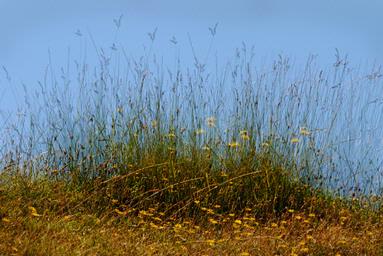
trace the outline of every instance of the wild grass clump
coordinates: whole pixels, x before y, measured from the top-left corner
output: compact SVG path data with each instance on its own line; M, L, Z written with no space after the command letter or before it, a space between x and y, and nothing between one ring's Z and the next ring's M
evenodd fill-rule
M58 72L49 64L38 90L31 92L25 87L25 106L19 106L18 113L1 126L0 170L0 239L0 251L9 254L37 255L41 252L64 255L69 253L117 255L126 253L156 255L191 254L279 255L360 254L380 255L383 250L381 237L381 177L379 155L382 118L381 81L380 69L375 67L366 75L350 67L348 61L337 52L335 64L322 70L311 56L303 68L294 67L289 59L281 56L268 67L258 67L254 52L244 47L237 51L233 59L215 70L194 56L194 66L182 67L180 58L173 68L167 68L155 55L149 54L137 59L128 57L125 50L114 46L111 52L97 47L98 65L92 66L83 61L73 61L75 69L71 68L72 61Z
M68 173L63 173L55 170L48 175L39 176L32 179L24 173L20 174L13 171L3 173L4 188L8 186L7 198L11 201L15 200L26 206L32 205L58 212L75 212L82 208L92 209L93 213L97 212L101 214L115 206L122 205L122 208L143 209L153 207L169 216L175 214L181 216L196 217L201 216L201 207L219 206L219 212L233 212L240 213L246 209L252 209L252 213L256 216L262 218L279 216L288 209L307 209L314 207L311 203L312 197L316 194L315 190L300 180L297 175L294 179L292 174L295 170L285 164L280 164L281 159L275 159L276 154L271 154L267 148L258 152L250 151L239 158L237 149L232 149L237 159L225 158L225 168L214 167L210 151L202 150L193 157L176 157L173 151L161 155L160 162L155 156L156 151L142 159L142 164L134 165L122 162L103 165L100 170L100 175L80 183L76 176L80 171L75 169ZM77 197L81 194L83 190L83 197L72 202L51 203L53 197L63 195L70 196L73 192ZM124 155L132 155L132 151L126 149L119 152Z
M62 206L69 211L73 207L88 207L100 212L109 208L111 201L117 201L125 207L145 209L153 206L169 215L199 216L201 207L219 205L222 212L241 212L248 207L258 217L280 216L289 209L296 209L321 212L332 198L362 198L374 194L379 198L380 175L371 173L371 168L379 168L376 158L378 153L371 150L377 142L370 139L380 133L374 125L380 123L371 118L380 111L379 99L370 100L379 88L380 74L374 67L371 75L362 75L348 66L348 61L337 53L335 64L329 69L319 69L311 56L303 69L294 69L289 59L281 56L267 69L256 66L253 52L245 48L236 51L236 56L219 71L211 74L206 63L202 63L196 58L194 67L182 68L180 59L174 69L166 68L154 54L137 59L127 56L123 48L111 50L97 49L99 64L93 67L84 62L74 61L76 70L62 68L58 74L50 64L37 92L25 92L25 106L20 108L18 117L4 129L3 141L7 146L2 150L1 165L3 172L15 177L21 177L26 189L21 195L31 196L27 185L35 182L60 184L70 191L84 191L84 198L75 206ZM367 121L373 121L374 127L367 127ZM375 200L374 208L380 207L379 200Z

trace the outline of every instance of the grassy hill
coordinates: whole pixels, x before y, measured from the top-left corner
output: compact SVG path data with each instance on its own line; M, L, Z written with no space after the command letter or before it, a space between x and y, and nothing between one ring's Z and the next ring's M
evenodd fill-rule
M364 121L379 113L380 107L370 108L372 95L380 81L378 76L360 76L355 80L355 74L339 56L332 68L325 70L316 69L312 58L299 73L292 69L289 60L281 57L268 69L260 71L245 48L221 73L210 74L198 62L190 69L167 70L153 58L127 59L125 64L111 61L105 52L100 56L100 65L91 69L84 63L76 63L76 72L65 71L57 78L51 67L37 92L25 94L26 101L20 115L3 129L3 146L0 163L0 254L15 255L383 255L383 249L379 174L367 170L379 170L373 158L379 155L370 139L377 134Z

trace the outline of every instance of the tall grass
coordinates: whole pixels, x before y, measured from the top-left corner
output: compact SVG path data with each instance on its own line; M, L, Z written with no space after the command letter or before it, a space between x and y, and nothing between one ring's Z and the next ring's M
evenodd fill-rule
M173 213L183 211L193 214L198 210L194 204L218 204L228 211L240 211L249 206L257 215L279 214L290 208L321 209L320 199L325 203L328 191L333 196L360 197L381 194L381 129L383 108L381 96L383 91L380 68L374 67L365 74L350 66L346 58L337 53L335 64L322 70L314 57L309 57L305 66L296 68L287 57L280 56L269 66L258 66L254 52L243 46L226 64L212 72L213 68L197 60L194 66L183 67L180 58L174 68L166 67L155 54L149 54L137 59L128 56L121 47L118 51L97 49L99 65L92 66L83 61L75 61L58 72L50 64L36 92L25 89L25 104L16 121L4 127L1 166L4 172L40 179L64 181L71 186L88 189L96 197L98 206L106 205L113 198L132 207L146 207L153 205Z

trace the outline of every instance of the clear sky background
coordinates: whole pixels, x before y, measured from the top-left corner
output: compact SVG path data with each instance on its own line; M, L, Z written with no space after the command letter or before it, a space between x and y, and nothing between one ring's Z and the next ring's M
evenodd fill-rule
M5 66L12 80L13 87L23 83L28 87L37 86L36 81L42 78L48 59L48 48L51 53L53 62L60 66L66 63L68 47L71 48L73 58L79 57L85 44L92 45L87 39L91 33L98 45L109 48L115 41L124 46L127 52L138 55L142 52L143 46L149 44L148 32L158 28L155 50L161 55L174 55L174 46L169 41L174 35L178 41L177 50L181 55L190 56L191 52L188 37L189 33L196 48L197 55L204 58L211 38L208 28L219 22L213 48L223 59L232 55L236 47L240 47L242 42L255 46L255 50L258 55L271 58L280 53L288 55L298 60L304 60L310 54L318 54L321 63L333 63L335 48L349 55L352 63L383 62L383 0L322 0L318 1L302 0L244 0L240 1L216 0L194 0L190 1L174 0L39 0L32 1L22 0L0 0L0 66ZM0 107L4 108L6 104L17 99L16 89L10 87L5 78L5 71L0 69ZM123 14L120 30L116 38L116 27L112 21ZM83 38L75 35L77 28L83 33ZM90 46L87 51L90 56L95 53Z

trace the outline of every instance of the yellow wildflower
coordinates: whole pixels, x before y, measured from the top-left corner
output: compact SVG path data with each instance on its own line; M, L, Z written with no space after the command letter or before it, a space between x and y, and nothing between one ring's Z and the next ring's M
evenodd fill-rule
M151 207L147 209L149 210L147 211L152 212L150 213L156 212L156 208Z
M294 217L296 218L294 219L301 220L302 218L302 217L298 215Z
M243 224L242 223L242 221L238 219L233 222L239 225Z
M305 127L301 127L300 130L300 134L304 136L309 136L310 135L310 131Z
M342 217L341 215L340 220L343 222L347 220L347 217L343 216Z
M27 208L30 210L30 214L35 217L43 216L42 215L37 213L37 210L33 207L31 206Z
M205 134L205 130L204 130L200 128L201 129L197 129L196 131L196 135L200 135Z
M250 138L247 130L243 130L241 131L240 132L240 137L244 140L249 140Z
M163 221L162 220L161 218L157 217L153 217L153 220L155 220L159 222Z
M215 240L211 239L210 240L206 240L207 243L211 246L213 246L215 244Z
M166 137L170 138L174 138L177 136L173 133L170 133L166 135L168 136Z
M299 139L295 137L291 139L291 143L295 144L299 142Z
M208 221L213 224L216 225L214 224L218 224L218 221L214 220L216 219L210 218L209 217Z
M152 222L149 223L149 224L151 228L157 229L160 227Z
M241 145L237 142L233 141L234 142L230 142L228 145L228 147L232 148L236 148L240 146Z
M214 210L212 209L207 209L207 213L212 215L215 214Z
M71 215L67 215L63 217L63 220L67 221L71 219L73 216Z
M10 219L5 217L3 217L2 220L3 222L8 223L10 222Z

